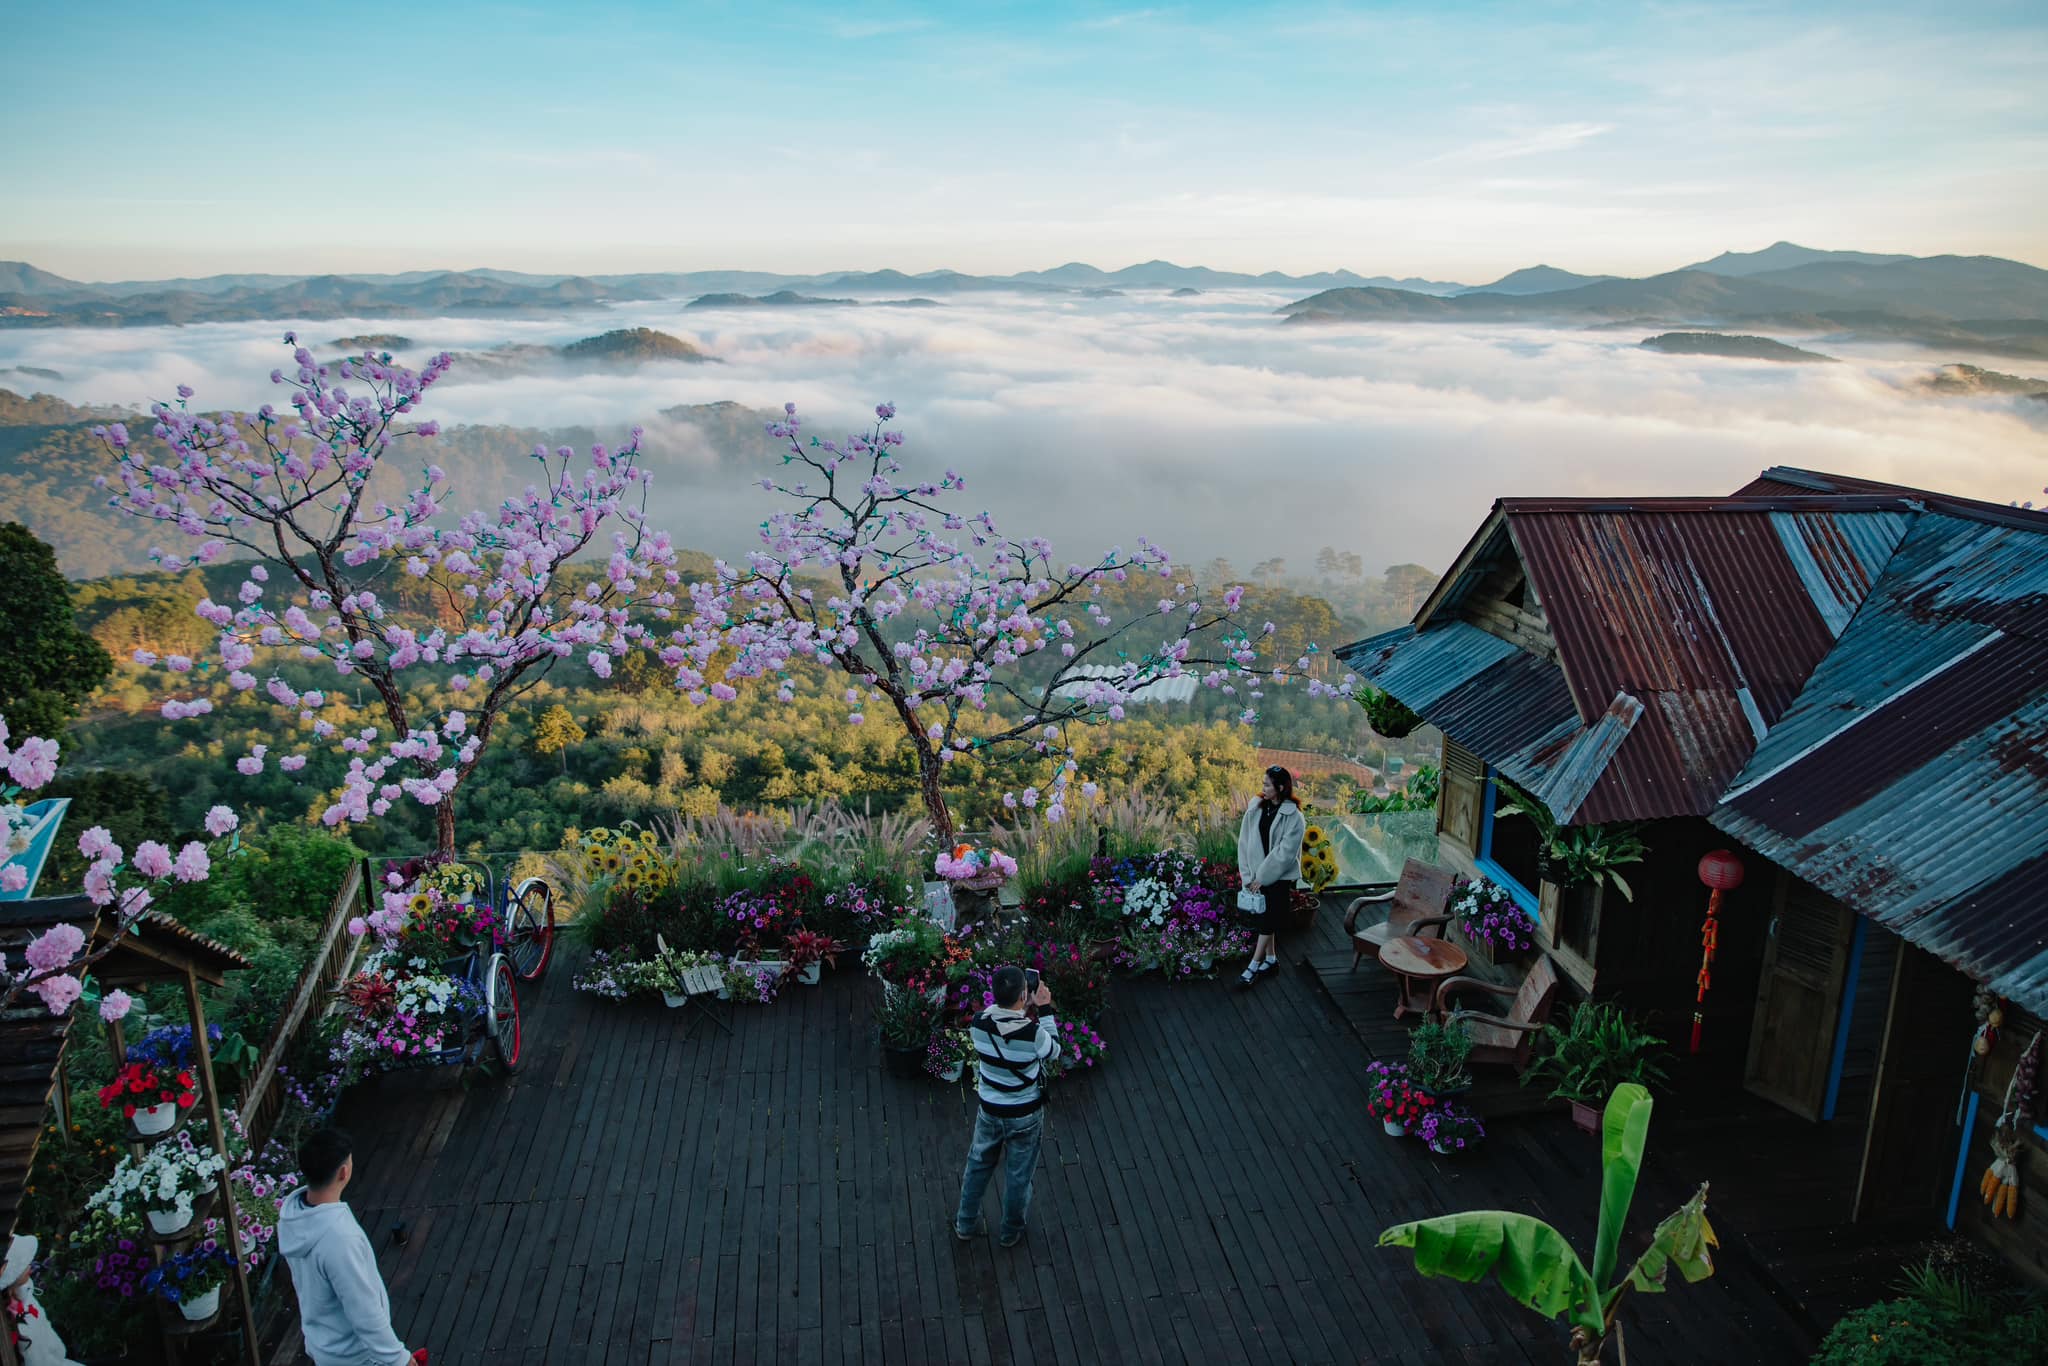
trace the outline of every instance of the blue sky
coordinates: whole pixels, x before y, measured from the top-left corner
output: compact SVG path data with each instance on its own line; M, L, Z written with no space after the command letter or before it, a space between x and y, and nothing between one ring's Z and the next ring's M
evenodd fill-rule
M2008 255L2048 266L2048 12L2037 4L1801 6L1289 5L496 5L53 4L0 0L0 255L94 280L238 270L385 270L486 265L539 270L937 268L1008 272L1080 259L1111 267L1154 256L1227 268L1356 271L1477 281L1538 260L1582 271L1645 273L1787 237L1816 246Z

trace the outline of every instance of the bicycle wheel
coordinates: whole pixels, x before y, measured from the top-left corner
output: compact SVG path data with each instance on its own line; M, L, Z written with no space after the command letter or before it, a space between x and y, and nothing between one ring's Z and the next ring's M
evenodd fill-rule
M497 954L490 960L485 981L485 1026L488 1048L495 1070L508 1074L517 1071L523 1058L523 1034L520 1008L512 964L503 954Z
M540 979L550 961L556 926L555 899L551 885L544 878L534 877L521 882L508 898L509 935L506 949L519 980L531 982Z

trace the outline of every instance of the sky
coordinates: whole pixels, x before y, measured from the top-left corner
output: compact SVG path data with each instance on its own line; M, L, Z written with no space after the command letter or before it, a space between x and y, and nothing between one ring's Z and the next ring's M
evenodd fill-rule
M807 273L851 268L1009 272L1084 260L1110 269L1154 257L1244 271L1336 269L1478 283L1538 262L1586 272L1645 274L1786 238L1820 248L2001 255L2048 266L2048 12L2035 0L1940 7L1917 4L1183 4L1143 8L1064 3L845 5L614 3L539 6L359 3L315 12L267 3L0 3L0 256L91 281L247 271L300 272L484 267L583 272L741 268Z

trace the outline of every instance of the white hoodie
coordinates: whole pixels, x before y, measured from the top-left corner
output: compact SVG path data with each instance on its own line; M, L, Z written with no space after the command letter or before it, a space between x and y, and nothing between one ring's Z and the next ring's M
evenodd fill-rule
M391 1329L389 1300L369 1240L346 1204L338 1200L309 1206L304 1188L292 1192L281 1205L277 1246L288 1263L298 1297L305 1350L317 1366L404 1366L412 1356Z

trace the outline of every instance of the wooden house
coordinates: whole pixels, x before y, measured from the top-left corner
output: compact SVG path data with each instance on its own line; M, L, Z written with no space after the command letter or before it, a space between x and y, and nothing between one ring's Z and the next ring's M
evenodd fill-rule
M1578 992L1617 999L1642 1013L1684 1052L1697 1010L1705 1044L1686 1074L1721 1073L1808 1123L1842 1153L1841 1218L1940 1220L1984 1238L2028 1276L2048 1284L2048 1126L2048 1102L2027 1126L2025 1205L2018 1220L1991 1218L1975 1194L2012 1066L2048 1012L2048 514L1781 467L1728 497L1691 499L1502 499L1407 626L1338 651L1349 667L1445 733L1439 827L1447 859L1506 887L1541 928L1539 943ZM1624 870L1633 901L1604 886L1559 886L1534 822L1501 810L1511 788L1536 797L1562 827L1636 823L1649 852ZM1705 1003L1698 1002L1706 889L1698 879L1701 856L1726 848L1742 861L1744 883L1724 896ZM2007 1004L1999 1044L1966 1082L1979 985Z

